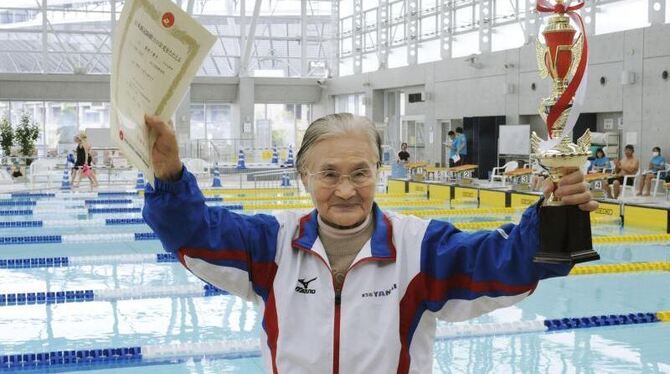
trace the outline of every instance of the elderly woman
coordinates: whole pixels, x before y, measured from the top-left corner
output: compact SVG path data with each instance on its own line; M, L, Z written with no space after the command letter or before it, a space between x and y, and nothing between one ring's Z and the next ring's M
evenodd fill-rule
M205 281L259 305L262 316L262 353L267 372L288 373L424 373L432 371L432 350L437 318L452 321L462 321L520 301L534 290L540 279L568 274L570 266L533 263L532 259L539 246L538 204L527 209L518 225L507 225L490 232L463 233L447 222L421 219L383 211L373 202L381 152L381 139L370 120L345 113L329 115L314 121L307 129L297 159L297 167L316 209L303 216L289 211L273 216L261 214L248 216L237 214L220 207L208 207L194 177L180 164L174 132L156 117L147 117L146 124L158 136L152 153L156 174L155 190L146 192L143 215L168 251L175 253L186 268ZM554 191L566 204L578 204L582 210L591 211L597 207L583 181L583 175L577 171L566 176Z

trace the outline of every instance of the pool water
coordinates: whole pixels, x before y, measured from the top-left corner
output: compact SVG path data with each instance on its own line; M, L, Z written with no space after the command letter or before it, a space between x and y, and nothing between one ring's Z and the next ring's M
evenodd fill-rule
M181 297L156 297L122 298L117 300L57 304L0 306L0 355L83 349L248 340L258 338L261 320L257 310L253 304L229 295L208 296L192 295ZM435 341L433 369L434 373L463 373L646 372L655 373L670 372L670 323L651 323L638 325L600 327L552 332L535 332L445 339L439 338ZM201 287L202 282L174 262L158 263L150 257L162 252L159 240L127 241L109 242L29 244L0 245L0 259L67 256L71 259L94 255L97 259L86 264L64 267L0 269L0 294L27 292L92 289L97 291L134 290L142 291L171 287L178 290ZM641 272L570 276L541 282L532 296L514 306L498 310L472 320L454 324L438 323L444 329L521 321L670 310L670 274L662 272ZM1 217L0 221L50 219L69 222L51 227L0 228L0 236L100 234L150 232L145 224L90 227L92 221L106 218L137 217L141 214L107 214L80 214L37 217ZM263 373L261 358L256 355L232 359L224 355L204 358L187 357L145 366L116 366L113 370L131 373ZM592 264L616 264L643 261L670 261L670 244L631 243L614 245L597 245L601 260ZM517 221L519 214L505 215L444 217L451 222ZM594 236L644 233L610 224L593 224ZM71 367L57 369L63 371L84 369L102 373L110 372L105 366ZM131 255L149 255L142 262L129 263ZM51 202L57 206L58 198L45 198Z

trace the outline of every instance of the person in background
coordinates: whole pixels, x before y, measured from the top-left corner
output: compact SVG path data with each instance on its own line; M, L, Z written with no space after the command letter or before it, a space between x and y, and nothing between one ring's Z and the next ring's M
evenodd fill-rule
M467 139L463 132L463 128L461 127L457 127L456 130L456 138L458 138L458 144L457 151L459 155L460 159L460 165L465 164L466 162L467 157L468 153L467 146Z
M82 177L85 176L91 181L91 187L97 187L98 183L96 175L91 166L92 161L91 146L88 142L86 133L82 131L77 135L74 138L75 143L77 143L76 153L75 168L77 169L74 175L72 186L77 187Z
M661 148L657 146L652 149L652 157L649 163L648 169L642 177L639 184L638 190L636 194L638 196L650 196L650 190L653 178L655 178L658 172L662 171L660 178L665 179L667 173L665 173L665 168L666 162L665 158L661 154Z
M409 162L410 155L408 151L407 153L408 144L404 142L401 145L401 150L398 154L398 158L400 162Z
M621 189L621 185L626 175L633 176L639 171L639 160L634 155L634 146L629 144L625 146L624 153L624 158L615 161L615 176L608 179L608 183L612 185L612 191L611 193L608 187L606 190L608 197L616 199L620 195ZM634 182L634 178L628 178L628 185L633 186Z
M74 155L72 151L68 152L66 160L67 160L67 166L70 170L70 178L69 180L73 182L74 180L75 175L78 169L75 165L76 161ZM75 138L75 143L76 141L76 136Z
M460 157L455 157L458 155L456 147L457 147L458 143L456 139L456 133L453 131L448 131L448 136L450 140L450 142L448 146L449 150L449 156L448 164L449 162L449 167L453 167L456 166L456 162L454 160L459 158Z
M23 176L19 166L17 165L12 165L10 171L12 177L14 178L18 178Z
M604 150L601 147L596 150L595 158L591 163L589 168L589 172L599 172L606 168L610 168L610 163L609 159L605 154Z

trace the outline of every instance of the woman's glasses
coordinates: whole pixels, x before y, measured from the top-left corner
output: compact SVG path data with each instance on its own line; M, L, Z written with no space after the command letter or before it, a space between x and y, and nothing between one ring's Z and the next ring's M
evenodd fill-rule
M315 173L308 173L309 177L314 177L318 183L325 187L332 188L337 186L343 178L347 178L352 185L356 187L364 187L368 186L374 182L375 176L373 169L369 168L362 168L354 171L347 175L338 172L334 170L325 170Z

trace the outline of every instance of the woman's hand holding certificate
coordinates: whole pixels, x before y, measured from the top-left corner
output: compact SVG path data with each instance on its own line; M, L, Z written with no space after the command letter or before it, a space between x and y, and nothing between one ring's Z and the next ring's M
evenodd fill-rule
M167 123L176 110L197 71L216 38L194 19L169 0L127 0L116 28L112 58L111 93L111 137L127 159L144 174L147 181L152 185L155 173L152 160L152 150L158 134L152 132L145 124L145 114L155 115L161 120Z

